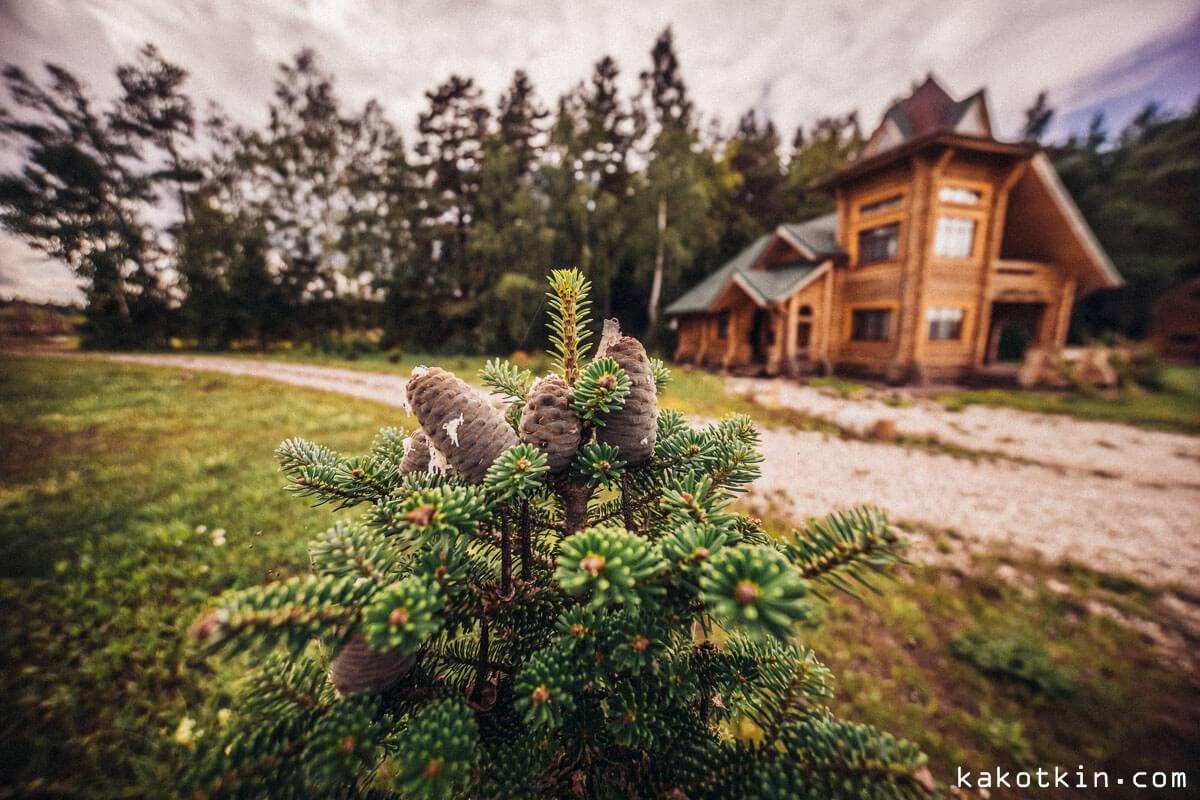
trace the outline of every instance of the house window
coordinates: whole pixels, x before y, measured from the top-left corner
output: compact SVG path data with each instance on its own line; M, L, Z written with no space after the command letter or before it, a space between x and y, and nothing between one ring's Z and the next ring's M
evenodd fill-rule
M976 225L976 221L972 219L944 216L938 218L934 247L934 255L939 257L958 258L965 258L970 256L972 252Z
M730 316L730 312L727 310L719 313L717 317L717 339L727 339L729 332Z
M890 337L890 325L892 310L886 309L861 309L852 311L852 320L851 339L855 341L887 341Z
M859 263L864 264L894 260L897 256L900 226L899 222L889 224L860 231L858 235Z
M928 337L929 341L946 340L961 340L964 313L964 309L960 307L931 307L927 309Z
M952 186L945 186L940 189L938 197L940 202L974 205L979 203L982 198L982 193L964 188Z
M869 214L900 205L903 199L903 194L896 194L868 204L862 205L859 209L860 215Z

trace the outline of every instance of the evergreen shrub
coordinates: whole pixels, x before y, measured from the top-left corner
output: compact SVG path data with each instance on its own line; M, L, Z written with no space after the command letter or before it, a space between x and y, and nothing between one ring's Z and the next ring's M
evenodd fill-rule
M760 522L731 510L731 501L759 475L759 434L743 415L697 427L656 400L669 372L609 322L590 361L588 284L577 271L551 274L551 337L556 375L539 378L507 362L488 362L482 380L504 401L499 409L444 369L418 367L406 390L420 427L410 438L392 427L381 431L368 454L350 458L304 440L286 440L276 453L295 495L359 512L312 543L313 576L226 595L191 627L203 647L264 657L222 734L203 737L189 791L206 796L484 798L922 798L937 791L917 747L867 726L837 720L825 706L833 678L812 652L794 641L800 623L813 618L829 589L852 589L898 562L901 542L881 512L867 508L832 514L781 537L766 536Z

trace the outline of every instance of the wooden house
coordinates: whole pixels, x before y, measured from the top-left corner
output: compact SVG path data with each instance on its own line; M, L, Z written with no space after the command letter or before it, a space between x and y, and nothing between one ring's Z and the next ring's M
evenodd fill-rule
M850 166L816 184L836 198L836 213L797 224L784 224L759 239L664 310L678 322L677 361L738 372L797 375L832 371L874 375L898 382L958 377L1005 359L1020 359L1024 346L1062 347L1074 300L1085 292L1121 285L1121 279L1058 178L1048 158L1034 145L1000 142L993 137L984 91L955 102L931 76L907 98L893 105Z
M1188 364L1200 364L1200 277L1194 277L1165 293L1155 304L1153 321L1148 339L1159 356L1173 363Z

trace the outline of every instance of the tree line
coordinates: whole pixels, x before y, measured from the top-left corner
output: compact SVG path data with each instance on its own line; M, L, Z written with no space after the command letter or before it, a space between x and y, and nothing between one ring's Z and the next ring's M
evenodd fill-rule
M245 127L212 104L201 113L187 91L187 72L150 45L116 71L120 94L105 104L68 70L48 63L41 81L10 65L3 72L12 103L0 109L0 132L19 144L21 170L0 176L0 223L42 251L69 264L85 286L87 342L99 346L156 346L175 336L208 346L313 339L352 329L381 328L384 344L438 351L507 351L533 344L544 312L541 279L551 265L576 265L596 286L598 311L661 343L661 306L781 221L800 221L833 209L832 199L808 188L812 181L845 166L864 141L856 112L824 117L785 140L771 121L750 109L730 131L692 103L668 27L654 42L634 93L619 89L619 64L605 55L585 78L549 106L521 69L492 106L473 79L455 74L427 94L409 142L376 101L349 108L315 52L306 48L278 68L265 126ZM1117 211L1136 190L1147 147L1178 166L1174 149L1195 147L1196 113L1178 120L1154 113L1112 142L1100 131L1071 142L1058 156L1064 178L1123 270L1120 254L1141 259L1140 239ZM1173 213L1166 202L1190 203L1190 215L1169 224L1172 236L1195 237L1195 174L1185 168L1183 195L1140 192L1160 215ZM1085 323L1138 331L1127 297L1110 308L1101 301ZM1145 263L1157 292L1166 272L1195 269L1193 246L1172 262ZM1052 114L1043 96L1031 111L1027 135L1036 139ZM1132 302L1146 304L1140 282Z

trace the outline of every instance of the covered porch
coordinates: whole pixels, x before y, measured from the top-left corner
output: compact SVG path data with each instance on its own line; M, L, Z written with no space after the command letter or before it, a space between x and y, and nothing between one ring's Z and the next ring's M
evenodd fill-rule
M810 285L818 291L809 292L800 287L788 296L776 301L769 301L748 282L735 277L706 312L678 316L679 343L674 356L676 361L739 375L798 376L816 373L827 369L826 350L827 346L828 306L821 303L824 286L830 281L816 278Z

